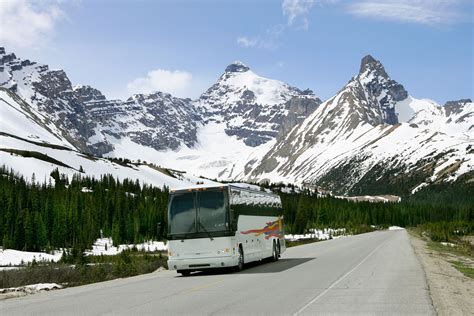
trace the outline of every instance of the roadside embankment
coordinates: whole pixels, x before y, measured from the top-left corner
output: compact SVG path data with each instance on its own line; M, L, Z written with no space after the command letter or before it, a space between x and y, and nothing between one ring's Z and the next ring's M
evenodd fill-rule
M438 315L474 315L474 279L457 270L453 265L460 262L473 264L472 258L448 249L444 250L446 246L440 248L434 243L428 247L428 241L419 236L415 232L410 232L411 243L425 271L431 297L435 308Z

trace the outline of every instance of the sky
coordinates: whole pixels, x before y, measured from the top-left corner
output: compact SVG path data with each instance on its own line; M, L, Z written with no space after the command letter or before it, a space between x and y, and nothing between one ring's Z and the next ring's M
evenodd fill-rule
M156 1L148 0L47 0L37 1L15 0L0 0L0 45L19 56L65 70L73 84L88 84L100 90L109 98L125 99L134 93L144 93L160 90L181 97L196 98L217 80L227 65L239 59L261 76L280 80L302 89L309 88L324 100L336 94L359 70L361 57L369 54L381 61L392 78L402 84L413 97L431 99L441 104L449 100L474 97L474 57L473 53L474 1L466 0L231 0Z

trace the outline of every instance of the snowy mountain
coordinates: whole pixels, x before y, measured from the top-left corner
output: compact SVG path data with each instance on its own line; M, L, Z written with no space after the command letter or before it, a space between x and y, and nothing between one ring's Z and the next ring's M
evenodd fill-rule
M44 120L55 124L60 129L60 134L81 151L97 155L109 153L114 150L114 142L122 138L128 138L137 143L160 150L167 149L176 149L182 144L192 146L196 141L196 129L200 119L190 100L175 98L168 94L158 92L150 95L135 95L125 101L117 100L107 100L100 91L89 86L79 86L73 87L66 73L62 70L50 70L48 66L17 58L14 53L6 53L4 48L0 46L0 87L8 88L15 93L33 109L41 113Z
M50 70L48 66L18 58L12 53L6 53L4 48L0 46L0 86L10 89L47 119L56 124L66 138L82 151L98 155L107 154L114 156L115 144L128 141L158 150L178 150L181 146L192 148L198 143L197 132L199 127L210 122L225 123L225 133L230 136L235 135L249 146L255 147L271 140L288 131L311 113L322 102L308 90L302 91L279 81L260 77L240 62L229 65L219 80L196 101L177 98L166 93L158 92L146 95L141 94L132 96L125 101L117 100L109 100L98 90L86 85L73 86L63 70Z
M279 181L297 183L316 184L342 194L377 193L388 193L387 190L400 191L400 182L414 190L420 185L446 179L454 180L461 174L474 170L473 103L469 100L448 103L444 108L429 100L418 100L410 96L402 86L390 78L381 64L370 56L366 56L362 60L359 74L353 78L333 97L319 106L307 119L278 141L272 149L262 157L256 167L249 165L252 169L244 178L251 181Z
M474 103L469 99L447 102L443 107L430 100L411 97L402 85L390 78L381 63L369 55L362 59L360 70L336 95L323 103L309 90L301 90L280 81L259 76L241 62L230 63L216 82L196 100L177 98L162 92L134 95L126 100L108 100L98 89L85 85L73 86L63 70L49 70L48 66L21 59L0 47L0 111L0 161L29 177L34 171L37 178L47 178L51 170L59 166L61 171L71 175L81 169L88 174L110 173L122 178L126 176L159 185L180 185L203 181L194 175L223 180L242 180L256 182L281 182L319 186L340 194L385 194L411 191L434 182L457 179L460 175L474 170ZM143 163L124 163L111 158L123 157ZM165 168L189 172L177 172Z
M229 135L236 135L239 139L243 139L246 145L255 147L267 142L287 132L303 119L313 112L321 102L310 90L302 91L283 82L262 77L256 74L239 60L227 66L223 74L215 84L202 94L197 102L197 106L202 112L206 122L225 122L225 132Z
M110 174L121 180L126 178L137 179L141 182L158 186L180 187L189 184L196 184L197 182L210 183L210 181L204 180L186 173L170 170L146 163L135 163L106 159L79 152L67 139L61 136L61 131L52 123L44 124L45 118L11 91L0 87L0 166L5 165L31 180L33 175L37 181L50 180L50 172L57 168L62 173L71 176L78 172L98 177L101 175Z

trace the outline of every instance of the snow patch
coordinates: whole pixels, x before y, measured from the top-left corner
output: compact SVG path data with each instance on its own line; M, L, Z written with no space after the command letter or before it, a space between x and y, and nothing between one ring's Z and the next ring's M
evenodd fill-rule
M39 284L25 285L27 286L16 287L6 288L0 289L0 294L10 293L33 294L41 292L53 290L57 289L61 289L62 287L61 285L54 283L37 283Z
M17 266L30 263L34 261L39 262L57 262L61 259L62 255L62 251L55 251L52 255L44 252L32 252L22 251L10 249L2 249L0 252L0 266Z
M395 226L391 226L387 229L391 231L396 230L404 230L404 229L403 227Z
M150 252L161 251L167 251L168 246L165 242L159 241L147 241L143 243L137 244L122 244L117 247L113 246L113 242L112 238L108 237L109 238L100 238L95 241L91 250L87 250L84 254L89 256L106 255L116 255L120 253L125 250L129 250L135 248L140 251Z
M304 234L287 234L285 235L285 239L291 241L295 241L307 239L311 239L326 240L336 238L343 236L346 236L346 229L342 228L336 229L329 228L319 229L314 228L316 229L309 229L310 233Z

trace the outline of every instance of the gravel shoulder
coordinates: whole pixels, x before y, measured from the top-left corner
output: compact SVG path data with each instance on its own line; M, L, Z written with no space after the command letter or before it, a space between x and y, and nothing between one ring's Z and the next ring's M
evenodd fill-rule
M457 261L456 255L443 253L431 249L427 247L427 242L414 234L410 233L410 240L415 252L423 266L426 276L433 304L438 315L474 315L474 280L466 276L452 266L451 261Z

